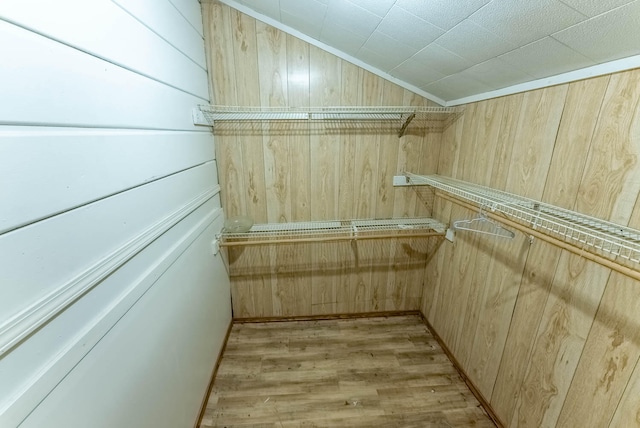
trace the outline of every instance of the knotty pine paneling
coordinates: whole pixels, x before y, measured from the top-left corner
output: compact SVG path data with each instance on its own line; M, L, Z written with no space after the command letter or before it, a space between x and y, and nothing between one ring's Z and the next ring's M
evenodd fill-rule
M397 135L397 129L378 124L356 129L340 128L328 123L297 124L272 122L229 126L220 123L214 130L218 153L222 201L227 216L250 215L256 223L320 220L429 216L433 208L433 194L426 189L393 188L392 177L403 172L435 173L438 167L441 136L412 125L401 139ZM392 239L382 241L267 246L228 250L228 263L232 281L234 317L288 316L420 309L426 261L440 243L440 239ZM434 105L427 100L331 54L217 2L203 2L212 104L251 106L329 106Z
M512 427L565 426L638 426L639 407L635 398L640 387L640 370L636 369L640 354L638 303L640 283L543 242L533 241L519 233L513 241L473 237L458 231L454 244L444 241L429 260L421 309L502 421ZM465 114L442 134L438 173L509 191L633 227L640 227L640 205L637 200L640 171L640 69L466 105ZM435 198L433 216L445 222L466 218L475 213Z

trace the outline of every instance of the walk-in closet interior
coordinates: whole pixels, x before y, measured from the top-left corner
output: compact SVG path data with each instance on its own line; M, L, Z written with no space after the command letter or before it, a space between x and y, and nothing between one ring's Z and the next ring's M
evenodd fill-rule
M8 0L0 4L0 366L0 428L156 427L640 427L640 30L640 0L572 0L429 2L402 0L64 0L49 2Z

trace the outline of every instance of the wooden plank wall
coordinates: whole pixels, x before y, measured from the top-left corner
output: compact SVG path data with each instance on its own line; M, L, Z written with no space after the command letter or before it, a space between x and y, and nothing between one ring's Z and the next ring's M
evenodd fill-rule
M640 283L541 241L531 242L519 232L512 242L458 233L454 244L444 242L429 263L422 310L505 425L516 427L590 426L606 427L639 426L640 357ZM437 173L520 194L636 228L640 227L640 207L637 200L640 182L640 70L634 70L467 105L465 115L444 133ZM434 217L447 222L475 215L465 209L437 200L434 205Z
M406 170L427 173L436 172L441 133L430 133L415 127L400 139L395 128L381 127L349 129L318 125L271 124L221 125L215 127L223 205L227 216L250 215L256 223L365 218L413 217L430 214L429 192L392 187L392 177ZM419 309L424 269L429 250L439 243L439 239L367 242L353 246L348 243L266 246L229 251L235 317L261 317ZM212 102L219 105L268 106L432 105L429 101L333 55L217 2L203 2Z

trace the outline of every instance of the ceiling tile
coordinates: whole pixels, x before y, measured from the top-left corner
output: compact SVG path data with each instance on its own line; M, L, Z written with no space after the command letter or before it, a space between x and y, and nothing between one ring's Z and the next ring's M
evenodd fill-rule
M449 30L483 6L491 0L470 0L462 1L440 0L431 0L426 2L423 0L397 0L395 5L445 30Z
M470 61L478 63L499 55L514 49L517 47L503 40L480 26L470 21L465 20L436 40L435 43L444 48Z
M531 80L531 76L524 72L497 58L493 58L463 71L459 74L472 78L493 88L498 89L518 84Z
M349 55L355 55L366 42L368 37L356 34L344 28L340 27L325 20L320 37L320 41Z
M590 66L595 65L593 61L579 53L550 37L546 37L537 41L505 54L499 57L503 61L525 72L535 78L542 78Z
M384 17L394 4L396 0L349 0L349 1L374 14L381 17Z
M403 43L419 49L430 43L445 32L441 29L434 26L414 15L398 7L393 7L378 26L377 30Z
M624 5L634 0L559 0L581 13L590 17L593 17L610 10Z
M562 29L585 20L585 16L557 0L494 0L468 18L472 21L515 45L521 46L542 38Z
M378 51L374 51L366 48L361 48L355 57L366 63L382 71L387 72L389 71L398 65L398 62L392 59L388 56L379 54Z
M345 0L330 0L325 18L325 24L330 23L348 29L353 33L368 37L376 28L379 24L382 18L356 5Z
M446 75L455 73L468 68L473 65L471 62L434 43L429 45L414 55L411 59L414 61Z
M244 4L254 10L260 13L275 19L278 20L280 19L280 9L279 0L242 0Z
M420 87L436 81L445 77L445 75L427 67L423 64L410 58L397 67L389 71L391 75L407 82L411 82L416 86Z
M640 54L640 1L636 1L627 5L606 13L554 34L553 37L576 51L598 63L604 62Z
M286 25L301 32L302 33L315 39L320 39L322 28L322 20L313 19L311 15L307 16L302 16L290 14L289 12L282 10L281 13L281 21Z
M420 88L436 96L446 100L453 100L479 93L486 92L495 89L468 76L462 75L458 73L444 78Z
M381 51L383 56L388 59L384 63L393 65L390 67L386 67L385 71L395 67L409 58L417 52L416 48L406 45L379 32L375 31L367 41L362 48L372 52L377 52L379 56ZM358 53L357 57L362 59Z
M307 0L303 2L296 0L280 0L280 7L282 12L286 12L301 19L309 21L313 20L317 22L319 27L321 25L327 10L327 5L315 0Z

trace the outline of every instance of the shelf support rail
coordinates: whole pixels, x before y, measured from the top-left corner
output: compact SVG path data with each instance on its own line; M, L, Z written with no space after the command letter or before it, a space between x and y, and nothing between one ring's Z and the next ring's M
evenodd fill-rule
M544 203L516 195L463 181L436 175L421 175L405 173L409 180L409 185L428 185L465 201L469 201L481 206L493 207L492 211L497 212L504 216L529 224L532 230L543 230L548 234L562 240L572 243L582 249L588 248L610 254L640 264L640 231Z
M411 122L416 116L416 113L414 112L407 117L402 126L399 132L398 136L401 137L403 136L407 128Z
M222 232L220 246L226 247L281 244L286 243L348 241L394 238L411 238L445 236L445 226L441 223L430 218L398 218L396 219L345 220L328 221L263 224L253 225L250 231L238 233Z

